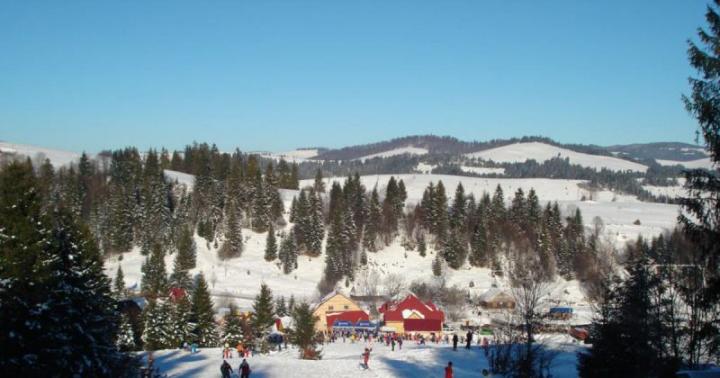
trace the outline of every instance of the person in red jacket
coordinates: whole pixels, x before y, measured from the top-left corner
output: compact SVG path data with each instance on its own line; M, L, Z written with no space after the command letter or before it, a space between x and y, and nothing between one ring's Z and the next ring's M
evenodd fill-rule
M445 369L445 378L453 378L453 371L452 362L448 362L448 364L446 368Z
M365 350L363 354L362 355L364 364L364 368L367 369L369 368L368 362L369 362L370 353L370 349L369 348L365 348Z

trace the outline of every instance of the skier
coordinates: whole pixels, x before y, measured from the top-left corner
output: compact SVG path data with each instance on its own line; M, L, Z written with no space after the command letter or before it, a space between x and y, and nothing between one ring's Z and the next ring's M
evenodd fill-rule
M482 347L484 351L485 356L487 357L489 352L489 342L487 338L485 337L483 337L482 342Z
M446 368L445 369L445 378L453 378L453 371L452 362L448 362L448 364Z
M457 350L458 338L457 334L454 334L452 339L453 345L453 351L455 351Z
M396 342L395 337L392 337L391 340L391 351L394 351L395 349Z
M250 376L251 370L248 363L247 362L244 358L238 369L240 373L240 378L249 378Z
M402 350L403 338L404 337L398 337L398 344L399 350Z
M230 378L233 371L229 363L225 360L224 360L221 366L221 373L223 378Z
M471 343L473 334L471 330L467 332L466 339L466 349L471 349Z
M364 366L365 369L369 369L369 365L368 365L370 353L370 349L369 348L365 348L365 350L363 354L362 354Z

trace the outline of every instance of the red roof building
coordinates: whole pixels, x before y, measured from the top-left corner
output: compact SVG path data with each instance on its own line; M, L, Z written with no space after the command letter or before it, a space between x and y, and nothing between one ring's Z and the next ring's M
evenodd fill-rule
M369 315L364 311L346 311L342 312L326 313L326 319L328 329L332 329L336 321L341 321L350 322L355 325L357 322L362 320L369 321Z
M385 326L394 329L398 333L412 332L425 333L440 333L442 330L442 325L444 321L444 312L431 302L424 302L414 295L410 294L406 298L399 302L387 302L379 308L379 312L382 314Z

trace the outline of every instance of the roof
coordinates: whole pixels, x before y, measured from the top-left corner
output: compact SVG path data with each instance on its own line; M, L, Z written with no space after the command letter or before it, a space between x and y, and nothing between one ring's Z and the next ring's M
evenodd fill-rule
M503 295L512 298L512 294L511 296L507 291L497 288L491 288L484 293L480 295L478 299L479 299L480 302L489 302L493 300L497 297L501 295Z
M433 319L441 321L444 321L444 313L440 310L431 302L424 302L411 293L404 299L398 303L387 302L380 307L379 312L382 313L385 321L396 321L407 320L413 313L417 313L424 319Z
M369 320L369 316L366 312L362 311L345 311L341 312L334 312L326 314L327 324L328 327L332 327L335 321L346 321L356 323L361 320Z
M350 297L338 291L334 290L326 295L322 298L320 300L314 307L316 309L329 300L338 295L339 295L345 298L349 301L355 303Z

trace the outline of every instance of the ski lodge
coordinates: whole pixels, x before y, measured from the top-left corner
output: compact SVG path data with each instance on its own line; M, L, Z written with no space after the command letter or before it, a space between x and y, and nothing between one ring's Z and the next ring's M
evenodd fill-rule
M334 328L365 328L369 323L369 315L353 300L343 294L336 292L332 292L322 299L315 309L313 315L318 317L318 321L316 324L316 330L320 332L332 332Z

